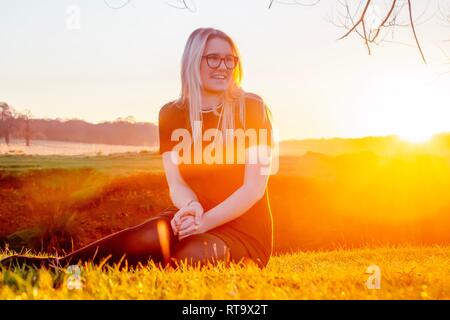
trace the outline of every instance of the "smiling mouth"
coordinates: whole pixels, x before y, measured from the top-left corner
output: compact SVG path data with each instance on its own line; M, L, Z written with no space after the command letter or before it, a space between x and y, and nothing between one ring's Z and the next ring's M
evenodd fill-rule
M219 80L223 80L227 79L227 76L223 75L212 75L211 78Z

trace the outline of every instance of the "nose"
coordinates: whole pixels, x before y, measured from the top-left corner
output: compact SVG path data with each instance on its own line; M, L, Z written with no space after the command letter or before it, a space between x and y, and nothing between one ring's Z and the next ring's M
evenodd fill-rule
M222 70L227 70L227 68L225 64L225 59L221 59L219 66L216 68ZM223 68L222 66L223 64Z

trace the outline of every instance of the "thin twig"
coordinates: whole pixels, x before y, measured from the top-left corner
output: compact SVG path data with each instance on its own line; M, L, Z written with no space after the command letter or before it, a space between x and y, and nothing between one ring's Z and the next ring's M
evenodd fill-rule
M363 21L367 10L371 2L371 0L367 0L366 6L365 7L361 15L359 20L358 20L356 24L353 25L353 26L348 32L338 39L339 40L340 40L346 37L352 32L354 31L359 24Z
M410 20L411 26L417 46L420 52L422 58L425 64L427 64L426 60L419 42L415 29L412 15L411 0L408 0L408 7Z
M377 30L375 34L372 39L368 40L371 42L374 42L376 38L377 38L382 27L384 27L385 23L387 22L389 18L392 14L396 4L397 0L393 0L392 5L389 11L382 22L381 22L379 26L376 30Z
M370 47L368 43L367 35L366 31L365 24L364 20L362 20L362 25L364 37L365 43L368 50L368 54L370 55L371 53Z

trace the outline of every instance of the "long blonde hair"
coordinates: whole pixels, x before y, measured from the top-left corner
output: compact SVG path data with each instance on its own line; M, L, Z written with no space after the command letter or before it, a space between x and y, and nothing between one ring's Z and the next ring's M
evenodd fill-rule
M194 130L194 121L203 121L203 114L201 111L201 88L200 65L202 57L207 41L213 37L218 37L228 42L232 48L233 52L238 58L238 63L232 73L232 82L229 88L224 94L222 107L223 109L221 131L222 129L222 137L226 137L225 135L226 129L234 129L235 125L234 120L235 110L239 107L241 123L245 126L245 92L241 87L241 83L243 75L242 64L242 60L238 48L232 39L225 32L212 28L198 28L192 32L188 39L183 52L181 68L181 92L180 96L176 102L177 106L187 106L189 110L189 120L192 131L194 143L200 142L202 138L201 127L200 131Z

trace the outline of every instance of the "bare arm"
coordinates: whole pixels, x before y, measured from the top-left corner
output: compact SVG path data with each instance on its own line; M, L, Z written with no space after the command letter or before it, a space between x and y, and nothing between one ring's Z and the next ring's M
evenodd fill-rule
M262 174L263 171L270 172L267 168L270 168L271 148L265 145L258 145L246 149L246 164L243 185L230 195L227 199L203 214L200 225L196 233L203 233L237 218L248 210L259 200L263 197L266 189L268 178L268 174ZM260 147L262 151L258 154L267 156L258 157L259 161L255 163L249 163L250 155L259 152ZM180 236L187 235L193 232L192 228L180 231Z
M175 151L167 151L169 152L164 152L162 156L164 169L169 188L170 196L173 203L178 209L182 208L188 203L192 200L198 200L197 196L184 180L180 174L177 162L178 157L178 153Z

